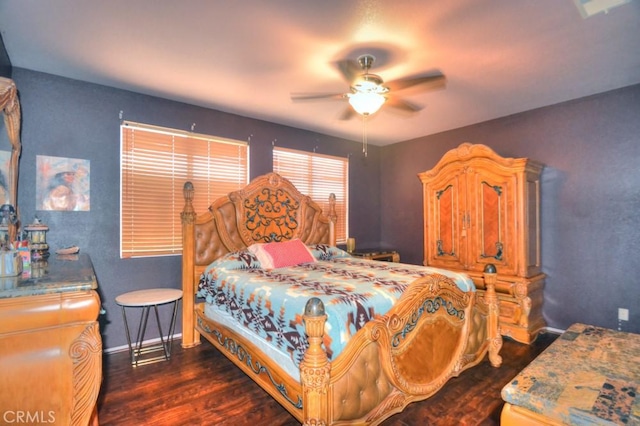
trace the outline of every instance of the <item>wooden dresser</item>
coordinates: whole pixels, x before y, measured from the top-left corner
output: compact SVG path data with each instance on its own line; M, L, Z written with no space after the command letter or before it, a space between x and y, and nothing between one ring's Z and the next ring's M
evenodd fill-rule
M540 176L543 166L526 158L503 158L485 145L465 143L446 153L433 169L418 174L423 186L424 208L424 264L469 273L480 292L484 290L482 273L486 264L491 263L497 267L498 277L496 288L500 302L500 325L502 334L524 343L531 343L545 324L542 314L543 289L545 276L541 271L540 236Z
M102 377L102 343L97 320L101 305L97 291L97 282L90 258L85 254L64 257L51 256L45 266L31 269L31 276L0 278L0 424L37 424L86 425L97 420L94 413Z

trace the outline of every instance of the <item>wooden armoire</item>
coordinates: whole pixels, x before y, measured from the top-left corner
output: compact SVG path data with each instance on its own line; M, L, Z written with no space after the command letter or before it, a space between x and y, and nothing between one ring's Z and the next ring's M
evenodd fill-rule
M418 175L423 184L424 210L424 264L467 273L471 276L480 292L484 292L483 269L487 263L495 264L498 274L496 289L500 302L500 326L502 334L524 343L531 343L545 324L542 314L543 291L545 276L541 270L540 237L540 177L542 165L525 158L503 158L486 145L463 143L457 148L446 153L434 168Z

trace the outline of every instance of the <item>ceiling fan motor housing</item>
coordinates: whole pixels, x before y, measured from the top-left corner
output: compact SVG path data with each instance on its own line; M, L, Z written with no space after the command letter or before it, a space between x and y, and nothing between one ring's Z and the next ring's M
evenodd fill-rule
M382 86L383 81L381 77L377 75L373 74L365 74L358 77L351 86L352 92L369 93L374 93L383 94L388 92L390 90L386 87Z
M365 73L356 77L350 87L353 93L363 93L384 94L390 90L386 87L382 86L384 80L378 75L369 73L369 71L376 58L372 55L366 54L358 57L357 61Z

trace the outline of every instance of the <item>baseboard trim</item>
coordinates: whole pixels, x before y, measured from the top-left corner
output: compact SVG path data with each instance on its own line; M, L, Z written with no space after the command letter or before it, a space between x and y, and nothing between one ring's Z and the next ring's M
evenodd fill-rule
M129 352L129 345L116 346L118 347L107 348L103 350L103 353L108 354L112 354L122 352ZM159 343L161 340L158 336L158 338L151 339L143 341L142 345L144 346L151 345ZM173 336L173 341L177 340L181 340L182 333L178 333ZM165 336L164 339L167 340L169 336Z
M564 330L551 327L545 327L543 330L544 332L561 335L562 334L567 330Z

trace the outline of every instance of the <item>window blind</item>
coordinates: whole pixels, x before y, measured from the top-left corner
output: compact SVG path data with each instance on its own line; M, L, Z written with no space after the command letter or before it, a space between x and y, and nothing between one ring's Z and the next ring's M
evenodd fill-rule
M345 244L348 232L348 158L318 154L282 148L273 148L273 170L290 180L303 194L308 195L323 208L325 214L329 213L329 194L334 193L336 197L336 211L338 218L336 225L336 233L337 243Z
M182 252L181 218L180 214L184 206L183 186L186 181L191 181L195 188L193 201L195 212L204 213L215 199L245 186L248 182L248 162L249 152L248 143L124 121L121 127L121 258L178 254Z

